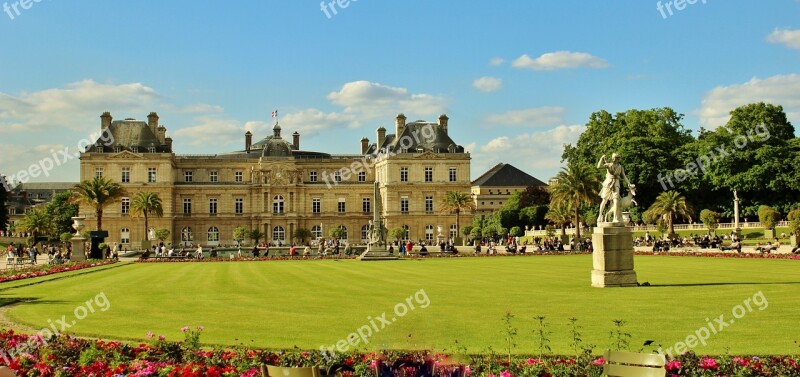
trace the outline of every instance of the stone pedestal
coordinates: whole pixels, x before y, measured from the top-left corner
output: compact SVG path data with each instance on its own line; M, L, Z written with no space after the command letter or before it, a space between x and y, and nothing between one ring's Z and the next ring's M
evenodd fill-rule
M634 269L632 236L631 229L619 223L600 223L594 230L592 237L593 255L593 267L591 278L593 287L625 287L638 286L636 273Z
M399 251L395 249L395 254L390 254L386 246L369 245L366 251L360 255L357 259L363 261L372 261L395 260L400 259L396 256ZM403 247L401 244L399 247Z
M85 249L85 245L87 238L78 235L70 239L72 251L70 261L82 261L86 260Z

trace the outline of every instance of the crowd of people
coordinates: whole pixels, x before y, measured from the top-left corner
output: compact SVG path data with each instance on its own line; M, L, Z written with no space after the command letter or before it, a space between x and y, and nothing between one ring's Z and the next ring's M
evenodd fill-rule
M70 259L72 251L69 245L65 248L62 247L55 244L37 244L32 246L24 245L21 243L17 243L11 242L6 249L4 253L7 258L17 258L18 261L26 260L31 264L35 265L39 255L47 254L48 258L48 263L55 264L61 264Z

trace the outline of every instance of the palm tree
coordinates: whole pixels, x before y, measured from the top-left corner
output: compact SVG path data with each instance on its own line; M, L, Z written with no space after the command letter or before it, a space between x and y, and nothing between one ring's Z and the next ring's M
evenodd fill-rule
M17 225L17 229L22 231L29 232L33 235L33 243L35 244L39 235L45 234L50 235L54 229L54 224L42 208L34 208L31 212L27 213L21 221Z
M470 195L466 193L457 191L448 191L440 203L440 213L450 213L455 212L456 218L456 230L460 229L460 214L462 210L474 211L476 207L475 203Z
M576 227L576 244L580 237L580 207L584 204L591 205L599 199L598 193L599 193L600 182L596 171L585 165L574 163L570 163L567 167L562 169L555 177L557 181L554 185L550 186L551 198L551 208L564 203L574 211L574 223Z
M94 179L83 181L73 187L73 195L71 200L74 202L87 204L95 210L96 220L96 230L100 231L102 228L102 217L104 208L123 196L125 193L124 189L117 183L103 177L95 177Z
M159 196L155 193L147 191L137 192L131 201L131 214L136 217L140 216L144 216L144 240L148 239L148 233L149 227L148 216L150 213L159 217L163 216L163 212L162 201Z
M565 227L571 220L572 213L569 204L565 202L562 202L555 205L549 207L548 211L544 218L550 221L561 226L561 233L562 239L566 234Z
M691 217L693 210L690 204L686 202L686 198L677 191L667 191L660 194L646 212L646 217L652 218L656 217L660 217L666 222L670 235L675 234L673 220L680 216L686 218L691 222Z

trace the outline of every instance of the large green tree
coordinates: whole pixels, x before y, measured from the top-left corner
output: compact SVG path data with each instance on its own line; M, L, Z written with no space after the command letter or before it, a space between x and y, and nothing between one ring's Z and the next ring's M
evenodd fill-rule
M603 110L596 112L591 115L584 131L575 145L567 145L562 156L562 160L595 167L600 156L604 154L619 153L627 176L637 187L637 202L644 204L652 203L657 194L671 187L663 187L659 182L659 175L682 167L685 155L691 154L687 147L693 140L690 130L686 129L681 122L684 116L667 107L644 110L633 109L613 115Z
M144 219L144 239L148 239L149 221L149 216L152 215L159 217L163 216L163 207L161 198L155 193L147 191L140 191L135 194L131 201L131 212L133 216L142 216Z
M42 208L34 208L23 217L17 225L17 229L26 232L30 232L33 237L34 243L37 242L39 237L44 236L50 237L54 236L54 225L51 218L48 216Z
M72 191L72 198L73 202L86 204L94 210L96 218L96 230L102 230L102 219L104 208L125 195L124 189L119 184L104 177L95 177L95 178L81 182L75 186Z
M72 228L73 222L72 217L78 216L78 205L72 202L71 201L72 193L68 191L54 195L50 203L47 204L44 210L45 214L52 220L55 234L59 235L63 233L73 233L74 229Z
M574 223L576 225L576 239L580 239L580 226L577 226L580 222L580 209L582 205L591 205L598 201L599 195L600 181L598 175L598 171L587 165L572 161L571 160L567 167L562 169L555 177L556 183L550 186L551 200L550 208L561 205L566 205L570 207L574 214Z

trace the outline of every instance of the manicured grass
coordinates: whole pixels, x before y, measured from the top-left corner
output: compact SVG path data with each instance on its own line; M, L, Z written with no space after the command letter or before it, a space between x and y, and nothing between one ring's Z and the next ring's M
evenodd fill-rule
M535 315L545 315L554 353L571 353L567 319L576 316L585 342L597 345L596 353L609 346L614 319L626 320L623 331L632 334L631 343L636 350L644 340L654 340L667 348L723 315L726 321L733 320L732 309L761 291L769 304L762 311L750 300L752 310L717 334L711 335L706 345L694 348L699 353L779 354L797 353L797 319L800 315L797 299L800 289L800 263L790 260L734 259L686 257L636 256L636 268L640 281L650 281L651 287L600 289L590 287L591 255L431 259L388 262L304 261L135 264L25 285L0 285L0 303L17 298L33 300L10 309L7 314L12 320L40 328L65 316L69 324L75 308L103 292L110 303L107 311L97 311L74 325L69 331L82 335L122 339L143 339L149 330L173 340L182 339L181 326L204 326L201 342L230 345L240 343L274 349L292 348L317 349L323 345L332 345L385 312L392 323L371 336L369 344L358 349L415 348L453 349L456 340L473 352L503 349L502 317L508 310L515 315L514 326L518 328L516 352L537 352L533 332ZM403 317L394 314L394 307L424 288L424 294L410 300L416 308Z

